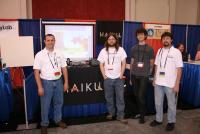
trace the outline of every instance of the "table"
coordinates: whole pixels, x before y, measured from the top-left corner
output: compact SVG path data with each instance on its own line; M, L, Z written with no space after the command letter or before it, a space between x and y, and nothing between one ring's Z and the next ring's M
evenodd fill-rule
M91 67L93 66L88 67L82 66L84 67L81 66L77 67L68 67L68 71L69 87L69 91L68 93L64 93L64 105L69 105L86 104L101 103L105 103L105 100L103 86L103 78L100 71L99 67Z
M104 92L102 91L94 91L94 88L99 89L98 86L100 82L102 87L103 86L102 79L103 81L100 71L99 67L86 67L79 66L75 67L68 67L69 79L69 85L70 89L74 88L72 93L65 93L64 96L63 115L64 119L66 117L71 117L90 116L99 115L104 113L108 111L107 110L104 98ZM34 78L34 74L32 73L31 75L27 77L25 82L26 88L27 106L28 116L28 120L32 120L37 114L40 110L39 96L37 94L37 86ZM75 84L79 91L79 93L78 94L74 86ZM50 111L50 116L52 117L53 115L52 108Z
M68 67L69 79L69 86L71 90L70 92L73 90L73 92L71 93L65 93L64 96L63 117L73 117L90 116L94 116L101 115L107 112L106 104L105 103L104 92L100 90L101 91L94 91L94 88L99 89L97 85L100 83L100 89L103 88L103 80L99 67L83 67L80 66L76 67ZM28 119L31 120L34 118L35 113L39 111L40 106L39 102L39 98L37 94L37 88L34 77L34 74L31 74L26 80L26 90L28 114ZM126 82L125 95L125 113L129 114L130 115L136 113L138 113L138 109L135 103L134 95L133 94L133 90L128 83L130 82L127 78ZM147 112L150 113L155 113L154 96L154 92L153 88L152 83L148 83L147 100ZM52 118L53 114L53 110L50 110L50 115ZM94 83L95 83L96 81L96 87ZM77 88L78 90L80 92L77 92ZM91 89L92 91L89 90Z
M68 98L65 98L65 104L63 107L63 117L75 117L95 115L99 115L107 112L106 104L102 98L103 96L102 92L96 96L100 97L96 100L88 99L89 97L83 101L86 94L83 94L83 98L79 99L79 95L75 97L78 98L78 101L74 101L74 99L70 100L70 102ZM184 63L183 74L181 84L180 95L179 97L185 102L190 104L194 106L200 106L200 65L192 64L188 63ZM100 71L98 67L72 67L68 68L69 76L70 88L75 83L80 90L81 83L85 83L89 78L93 84L97 80L97 83L102 81L101 75ZM0 80L1 84L0 93L0 109L5 109L0 111L0 119L5 120L9 118L9 114L8 110L12 110L13 99L10 81L7 76L5 80L5 72L0 71ZM26 91L28 114L28 119L31 120L38 114L40 107L39 98L37 92L37 86L34 77L33 73L26 78ZM126 113L130 113L137 112L137 109L133 101L134 97L132 89L128 85L128 80L127 80L125 92ZM153 88L150 82L148 85L147 98L147 112L150 113L156 112L155 111ZM65 94L65 97L70 96Z
M181 83L180 96L183 102L186 103L187 103L192 105L196 107L199 107L200 105L200 66L199 64L185 63L184 64L183 70Z
M84 116L99 115L104 113L107 112L107 108L106 108L104 95L103 86L103 79L98 66L96 67L91 67L93 66L87 67L82 66L78 66L76 67L68 67L69 81L70 93L64 93L64 98L63 117L75 117Z

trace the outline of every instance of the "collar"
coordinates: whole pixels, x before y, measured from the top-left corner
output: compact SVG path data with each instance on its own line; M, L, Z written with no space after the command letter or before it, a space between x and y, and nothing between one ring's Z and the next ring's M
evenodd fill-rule
M48 54L49 53L56 53L55 47L54 50L51 52L46 49L46 47L43 49L44 53Z
M173 44L171 47L167 48L163 47L163 50L167 50L172 49L174 48Z
M143 46L144 45L146 44L144 40L143 42L139 42L138 44Z

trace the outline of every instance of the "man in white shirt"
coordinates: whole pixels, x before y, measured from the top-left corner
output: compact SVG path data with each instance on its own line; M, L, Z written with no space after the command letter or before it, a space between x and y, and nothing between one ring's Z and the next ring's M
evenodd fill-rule
M117 114L117 120L118 120L122 123L126 124L129 122L128 121L124 119L124 110L125 106L124 99L124 88L123 75L125 70L126 60L127 55L126 54L123 48L119 46L118 40L115 34L109 34L107 37L105 44L105 48L102 49L98 57L98 61L100 62L100 69L104 79L104 84L105 96L108 110L109 114L107 115L107 119L111 119ZM116 98L114 98L114 94L116 94ZM115 106L117 109L117 113L116 111ZM116 101L116 107L115 104L115 103Z
M164 96L166 93L168 104L168 122L166 127L166 131L171 131L174 129L176 120L176 103L177 99L176 96L179 90L179 85L181 77L183 64L181 52L177 49L172 46L173 37L171 33L167 32L166 32L162 34L161 39L163 46L163 47L158 50L155 61L155 72L153 84L154 84L154 94L155 98L156 114L156 120L150 123L150 126L154 127L162 124L163 118L163 104Z
M38 95L40 96L41 104L41 134L47 134L47 128L49 123L48 114L49 116L49 111L51 104L51 99L53 103L54 115L54 120L57 125L62 128L67 128L66 124L62 121L62 115L63 95L63 90L64 92L68 90L68 75L66 65L67 67L66 62L62 54L58 50L54 49L55 43L55 39L54 35L50 34L46 34L48 35L45 35L44 44L45 42L45 48L36 54L33 67L36 81L38 88ZM61 77L62 73L64 77L64 85Z

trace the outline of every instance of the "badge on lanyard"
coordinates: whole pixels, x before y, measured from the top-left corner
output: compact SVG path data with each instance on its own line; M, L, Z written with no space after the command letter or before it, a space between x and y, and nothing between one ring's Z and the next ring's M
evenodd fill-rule
M61 72L54 72L55 77L56 76L60 76Z
M110 63L109 51L108 54L108 70L110 71L114 70L114 66L113 66L115 58L116 51L115 49L112 61L112 63Z
M54 76L56 77L60 77L61 75L61 71L57 68L58 69L54 69Z
M56 58L56 53L54 53L53 62L51 59L49 54L48 52L48 56L52 66L54 70L54 76L56 77L60 77L61 73L61 72L58 68L58 62Z
M138 53L138 56L137 57L139 58L137 59L138 62L137 62L137 67L141 69L144 69L144 56L146 51L146 44L143 51L141 50L139 51L139 45L138 45L138 52L137 53ZM140 56L140 53L142 53L142 57ZM142 52L143 52L143 53ZM140 57L141 57L141 58Z
M160 78L161 77L165 77L165 73L164 69L161 69L159 73Z
M162 59L163 49L160 50L159 55L161 54L160 63L160 67L161 69L159 73L159 76L163 78L164 76L165 78L165 70L167 62L168 57L171 47L170 47L168 51L167 56L166 55L164 66L161 66L164 64L161 63Z
M161 77L165 77L165 72L159 72L159 76Z
M138 62L137 65L138 68L143 68L144 67L144 63L142 62Z
M108 70L110 70L110 71L114 69L113 65L111 64L108 65Z

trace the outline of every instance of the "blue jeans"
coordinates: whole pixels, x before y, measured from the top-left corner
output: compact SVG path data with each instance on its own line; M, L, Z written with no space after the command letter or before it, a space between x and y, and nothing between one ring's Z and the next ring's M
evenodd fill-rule
M114 116L116 113L115 108L116 106L117 107L117 119L121 119L124 118L124 110L125 106L124 99L124 84L123 80L119 79L120 78L114 79L112 79L108 78L104 80L105 100L106 98L107 107L110 114ZM116 105L115 107L115 102L116 104Z
M62 114L63 96L63 83L62 79L56 80L43 80L42 78L42 83L44 91L44 96L42 96L40 97L41 101L41 126L48 126L49 122L49 117L48 119L50 107L51 106L51 102L53 103L54 119L55 123L58 123L62 118Z
M154 93L155 97L156 115L156 121L161 122L163 121L163 106L164 96L166 93L168 105L168 123L175 123L176 121L176 100L175 93L172 88L167 87L158 85L155 85L155 89Z

